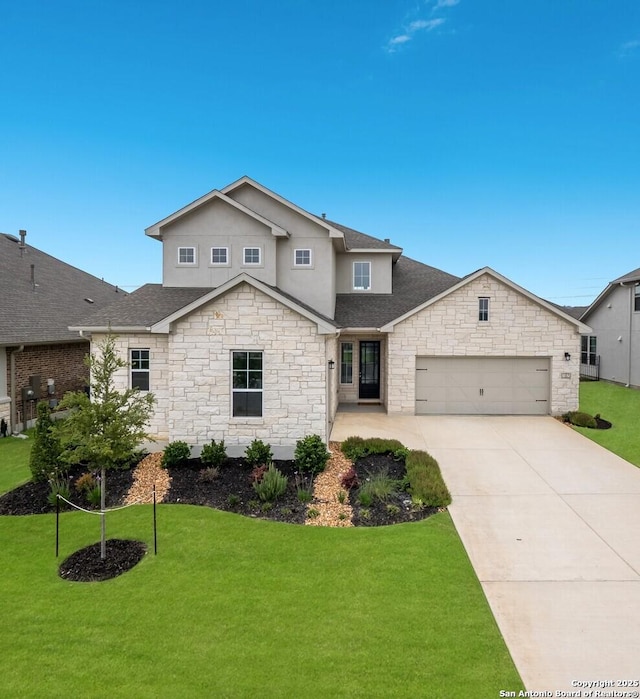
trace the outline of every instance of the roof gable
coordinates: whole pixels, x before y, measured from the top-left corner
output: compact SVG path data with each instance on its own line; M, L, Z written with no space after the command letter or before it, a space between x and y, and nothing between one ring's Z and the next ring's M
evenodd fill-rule
M628 273L610 282L605 288L584 311L580 317L581 320L588 318L616 288L623 286L634 285L640 282L640 268Z

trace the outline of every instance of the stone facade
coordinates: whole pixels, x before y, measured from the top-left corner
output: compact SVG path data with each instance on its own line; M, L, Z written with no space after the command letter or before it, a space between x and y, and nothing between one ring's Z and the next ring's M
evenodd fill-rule
M460 356L551 357L551 413L556 414L577 409L579 376L580 336L576 328L556 315L489 275L482 276L397 324L388 336L388 355L391 359L387 390L387 409L389 413L415 414L415 388L416 356ZM478 297L489 297L489 322L478 322ZM571 354L571 361L565 361L565 351Z
M130 348L150 348L150 389L158 400L149 428L151 435L158 439L183 440L197 449L212 439L224 440L230 454L240 453L255 437L271 444L276 455L290 455L297 440L311 434L319 434L324 441L328 441L328 422L335 412L338 390L329 388L328 359L337 359L335 338L318 334L317 325L248 284L242 284L176 322L170 335L135 334L119 337L117 341L120 355L127 360ZM232 350L259 351L263 352L263 417L232 417ZM127 368L119 372L117 381L120 388L131 385ZM94 336L94 342L100 342L101 336Z

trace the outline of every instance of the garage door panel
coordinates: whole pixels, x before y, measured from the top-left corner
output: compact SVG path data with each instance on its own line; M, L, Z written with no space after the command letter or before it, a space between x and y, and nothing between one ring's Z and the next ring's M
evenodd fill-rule
M548 414L550 386L549 358L536 357L524 358L432 357L416 357L416 414Z

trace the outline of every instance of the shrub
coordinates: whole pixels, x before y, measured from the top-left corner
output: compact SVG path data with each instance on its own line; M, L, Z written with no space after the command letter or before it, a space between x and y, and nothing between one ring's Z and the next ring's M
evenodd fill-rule
M254 439L245 451L245 459L248 465L253 466L261 465L271 463L273 456L270 445L258 439Z
M230 507L236 507L240 502L240 498L238 495L234 494L229 494L227 498L227 502Z
M348 471L343 474L341 478L341 486L348 490L358 486L359 482L357 474L355 469L352 466Z
M356 436L352 436L343 441L341 445L341 450L346 457L352 461L355 461L367 453L366 449L364 445L365 440L363 438Z
M451 495L442 477L438 463L431 455L423 451L411 451L406 460L407 477L409 482L408 491L411 495L414 502L420 502L426 506L445 507L451 503Z
M347 498L347 494L344 490L340 490L337 495L337 500L340 504L344 504Z
M40 402L37 407L37 418L34 436L34 441L31 451L29 464L32 475L34 481L43 481L52 476L57 477L67 470L60 461L61 449L59 440L54 430L54 425L51 419L51 410L46 402Z
M317 474L323 471L330 456L330 454L319 435L310 435L297 441L294 457L296 465L302 473Z
M362 505L362 495L365 494L369 496L370 500L369 505L374 500L386 502L391 496L398 492L398 482L390 477L387 469L374 473L368 473L365 481L361 484L358 496Z
M91 488L85 492L85 496L89 504L95 507L99 507L101 503L101 497L102 493L100 484L96 484L93 488Z
M386 505L386 509L387 513L393 516L398 515L400 512L400 508L397 504L390 503Z
M208 465L215 467L219 467L226 461L227 457L224 441L223 439L218 443L213 439L210 444L207 444L202 447L201 458L202 463Z
M576 411L568 413L568 417L571 424L576 426L590 428L597 428L597 423L596 419L592 416L586 413Z
M161 464L163 468L174 467L182 465L190 458L190 447L185 441L175 441L169 444L168 444L164 451Z
M357 497L358 501L361 507L366 507L366 508L370 507L373 503L373 496L369 492L361 490L358 492Z
M304 487L297 487L297 496L298 500L302 503L307 503L313 501L313 496L312 492L308 489Z
M260 500L264 502L271 502L283 495L287 487L287 478L271 463L264 474L261 480L253 482L253 487Z
M393 453L393 458L397 461L405 461L410 451L409 449L403 446L397 449Z
M364 456L371 454L393 454L395 459L405 458L408 451L400 441L394 439L372 438L365 439L356 436L352 436L342 442L341 447L342 451L349 460L354 461Z
M307 512L307 518L312 519L313 519L317 518L320 514L319 510L318 510L314 508L310 508Z
M200 480L207 482L212 482L218 479L220 474L219 468L214 466L209 467L201 470L199 476Z
M68 500L70 499L71 495L69 481L66 477L56 476L49 479L50 492L47 497L47 500L50 505L55 508L58 500L58 495ZM60 509L64 509L68 507L68 505L64 500L60 500L59 505Z
M87 492L95 487L96 487L97 483L96 479L92 473L87 472L78 477L75 483L75 489L79 492Z

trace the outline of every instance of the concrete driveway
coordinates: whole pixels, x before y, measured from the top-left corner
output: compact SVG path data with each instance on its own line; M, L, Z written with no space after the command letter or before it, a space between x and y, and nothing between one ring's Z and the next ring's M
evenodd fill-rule
M640 680L640 470L550 417L490 416L398 417L375 413L338 413L331 440L341 441L349 435L395 437L410 448L427 450L437 459L454 499L449 510L522 679L529 691L575 691L581 687L573 682L617 682ZM640 691L639 686L602 685L592 688Z

